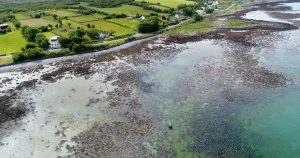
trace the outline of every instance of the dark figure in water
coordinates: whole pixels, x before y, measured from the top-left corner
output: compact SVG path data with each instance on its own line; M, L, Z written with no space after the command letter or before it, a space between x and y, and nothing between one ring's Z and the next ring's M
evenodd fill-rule
M168 125L170 130L173 129L172 123L168 123L170 124Z

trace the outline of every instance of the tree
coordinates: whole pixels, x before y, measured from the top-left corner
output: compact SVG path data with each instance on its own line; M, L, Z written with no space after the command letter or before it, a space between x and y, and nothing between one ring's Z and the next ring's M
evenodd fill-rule
M55 20L56 20L58 16L55 14L52 15Z
M18 21L14 21L14 25L18 30L21 26L21 23Z
M34 18L40 18L42 16L40 14L36 14L35 13Z
M214 12L214 9L206 8L205 10L207 14L210 14Z
M71 44L69 43L72 43L72 40L70 38L60 37L59 40L59 42L63 48L69 48L67 47Z
M183 9L183 14L186 16L192 16L194 12L193 8L189 7L187 7Z
M49 24L48 23L48 27L50 27L51 31L53 29L53 25Z
M21 32L24 36L25 30L30 26L25 25L26 26L22 26L21 28Z
M68 27L70 28L71 27L71 23L67 23Z
M87 30L87 32L86 32L89 37L93 39L98 39L99 37L99 30L97 29L89 29L91 30Z
M48 40L45 35L41 34L37 34L35 38L35 41L36 43L39 47L44 49L45 51L48 47L48 44L49 46Z
M154 17L150 17L144 20L141 20L138 27L139 32L144 33L154 32L159 30L159 18L155 16Z
M76 29L76 30L69 33L69 37L72 38L74 37L83 38L83 37L85 34L86 33L83 29L79 28L80 29Z
M13 55L13 58L15 62L20 62L34 59L34 60L43 58L45 55L42 51L36 48L28 48L24 50L21 54L17 54Z
M26 49L24 52L24 54L26 54L29 60L30 59L41 59L44 55L41 50L40 50L36 48L28 48L30 49Z
M204 18L201 16L197 14L194 14L193 17L194 21L199 22L197 21L202 21Z
M35 40L36 35L40 32L37 28L27 27L23 30L25 31L22 31L23 33L24 38L31 42L34 42Z
M91 24L88 23L87 26L89 28L91 28Z
M48 32L49 31L48 26L40 26L39 29L41 32Z

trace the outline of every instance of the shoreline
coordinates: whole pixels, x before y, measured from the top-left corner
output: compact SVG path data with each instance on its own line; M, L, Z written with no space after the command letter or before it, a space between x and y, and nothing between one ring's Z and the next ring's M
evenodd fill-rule
M286 23L276 22L272 22L257 20L243 19L241 16L249 12L259 10L270 10L269 6L274 6L280 3L287 3L298 2L298 0L290 0L286 1L270 2L264 3L254 4L245 9L236 11L236 12L229 14L221 15L209 17L217 21L219 18L223 18L241 20L245 20L252 21L261 22L262 24L254 26L248 26L236 28L223 28L213 29L208 31L195 33L191 35L176 34L168 35L163 34L161 30L156 34L155 34L131 41L125 42L115 46L113 46L99 50L94 50L83 53L72 55L50 58L42 59L38 60L19 63L15 63L7 64L0 65L0 72L4 72L16 69L27 68L31 66L35 66L43 64L47 64L55 62L71 60L77 60L95 56L100 56L116 52L117 51L135 46L136 44L140 44L146 41L150 41L155 39L159 37L166 37L168 42L183 43L197 41L207 39L219 39L242 40L249 35L254 34L256 36L263 33L281 31L288 31L298 29L298 27L294 25ZM177 27L174 25L170 27ZM237 32L233 32L234 29Z

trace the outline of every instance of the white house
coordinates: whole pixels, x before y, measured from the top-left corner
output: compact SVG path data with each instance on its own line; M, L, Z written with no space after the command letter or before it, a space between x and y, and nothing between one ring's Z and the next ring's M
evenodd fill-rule
M138 19L141 20L145 20L145 18L146 17L142 16Z
M180 15L176 14L175 17L176 19L180 18Z
M50 48L53 49L61 48L61 44L59 42L59 36L55 36L51 37L49 42L50 44Z
M101 31L100 33L99 31L99 38L104 38L110 36L110 33L105 31Z
M196 10L196 13L201 16L205 15L206 13L206 11L204 10Z
M219 3L220 5L219 1L211 1L213 2L209 2L207 7L210 9L214 9L218 8Z

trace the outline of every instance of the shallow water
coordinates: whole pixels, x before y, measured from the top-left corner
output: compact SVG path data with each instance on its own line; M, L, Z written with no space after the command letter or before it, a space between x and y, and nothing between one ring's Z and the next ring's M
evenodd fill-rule
M294 80L294 84L287 87L282 87L274 89L249 89L242 86L237 82L228 84L222 82L228 82L226 78L217 81L219 74L212 76L208 73L197 70L197 65L204 66L208 64L207 58L213 66L218 65L218 60L226 60L224 56L228 48L224 47L224 42L210 41L198 42L189 49L178 55L172 60L160 63L147 68L143 81L154 84L155 85L151 93L143 94L143 101L149 110L155 113L160 123L160 129L164 138L160 140L162 146L167 146L174 150L178 157L194 157L224 155L231 157L254 157L293 158L300 157L300 138L299 134L300 130L300 87L298 82L300 78L299 74L300 70L300 52L299 50L300 30L284 32L280 34L283 38L272 41L272 44L267 47L252 50L259 59L260 64L276 72L280 72L285 74ZM244 99L239 99L229 102L224 100L222 97L224 91L229 85L233 87L233 95L242 95ZM169 123L173 123L173 131L167 128ZM261 38L256 39L258 44L267 39ZM202 47L203 43L207 47ZM211 51L216 53L206 53Z
M300 87L299 83L300 77L300 30L280 32L277 39L272 35L258 37L253 40L259 47L250 48L242 46L242 44L223 40L206 40L179 45L185 49L170 59L166 59L135 67L126 63L126 58L115 61L107 62L106 66L112 69L104 72L100 71L87 78L82 77L68 76L53 83L42 82L36 89L23 92L23 99L27 102L34 102L34 111L30 113L21 121L2 132L0 151L2 157L51 157L62 156L70 154L66 149L66 145L73 145L71 138L91 128L94 123L108 123L117 118L104 110L107 106L107 92L111 92L115 87L109 82L104 82L107 74L116 74L113 67L122 67L125 73L127 69L137 71L141 78L139 82L151 84L151 90L145 91L140 90L138 86L134 95L141 99L143 106L143 111L149 111L156 126L156 135L135 145L134 150L142 149L154 157L176 157L180 158L191 157L230 157L235 158L246 157L295 158L300 157ZM253 88L243 85L243 79L236 69L241 65L235 63L246 63L255 59L259 60L259 66L266 67L274 72L283 74L294 80L287 87L267 88ZM17 80L13 80L10 85L2 86L0 90L5 90L17 86ZM260 20L275 20L259 12L255 16ZM254 59L236 55L236 51L242 54L251 53ZM28 80L28 75L22 76L18 73L13 73L22 80ZM31 73L33 79L40 77L41 73ZM131 157L125 150L123 155L118 157ZM4 76L9 76L9 72L0 74L0 79ZM45 67L45 71L52 71L54 67ZM172 129L169 129L169 124L172 124ZM102 67L93 65L97 69Z
M258 10L259 11L253 11L246 13L247 14L241 17L245 19L258 20L272 22L288 23L291 23L285 20L280 19L271 17L268 13L267 15L267 12Z

